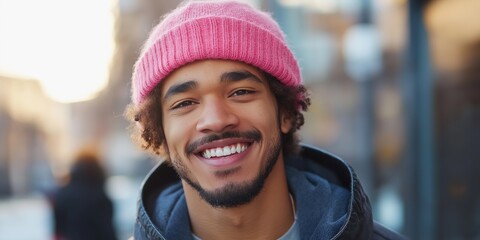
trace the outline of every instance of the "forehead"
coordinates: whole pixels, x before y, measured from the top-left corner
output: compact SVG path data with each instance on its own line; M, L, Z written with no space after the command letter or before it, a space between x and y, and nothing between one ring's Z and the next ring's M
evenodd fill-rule
M188 81L195 81L200 85L203 83L211 83L215 81L219 81L222 74L229 72L238 71L247 71L253 74L260 79L264 79L262 71L257 68L245 63L236 61L224 60L203 60L190 63L185 65L177 69L168 75L162 82L161 89L162 97L165 93L166 89L173 85Z

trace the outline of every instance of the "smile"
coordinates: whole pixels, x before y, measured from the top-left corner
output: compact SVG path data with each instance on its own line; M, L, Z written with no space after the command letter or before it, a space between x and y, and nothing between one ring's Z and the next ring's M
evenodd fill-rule
M223 147L219 147L208 149L205 150L201 152L202 157L209 159L215 157L222 157L240 153L245 151L248 147L248 144L242 143L236 143L238 144L234 144L227 146Z

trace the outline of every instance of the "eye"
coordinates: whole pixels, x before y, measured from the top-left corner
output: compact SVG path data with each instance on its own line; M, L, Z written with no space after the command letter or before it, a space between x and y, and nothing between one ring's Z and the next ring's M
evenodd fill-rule
M238 90L232 93L231 96L238 96L250 94L255 93L255 91L245 89L241 89L239 90Z
M174 105L169 109L173 110L183 108L185 108L193 105L196 104L194 101L190 100L185 100L183 101L182 101Z

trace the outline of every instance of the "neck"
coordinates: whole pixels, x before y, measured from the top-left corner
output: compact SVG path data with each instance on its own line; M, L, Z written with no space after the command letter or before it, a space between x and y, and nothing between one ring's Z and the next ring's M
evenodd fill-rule
M293 223L294 219L293 208L289 193L282 159L279 159L266 180L264 187L260 193L250 203L234 208L214 208L206 202L187 184L183 184L193 233L202 239L226 239L226 235L230 239L277 239L287 232Z

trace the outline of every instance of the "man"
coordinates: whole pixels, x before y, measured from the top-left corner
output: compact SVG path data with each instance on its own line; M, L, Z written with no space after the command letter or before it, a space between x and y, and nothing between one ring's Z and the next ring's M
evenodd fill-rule
M335 157L314 148L298 145L295 131L303 125L303 112L308 108L309 98L302 84L299 67L292 53L286 44L283 32L270 16L245 4L231 1L202 1L183 4L166 16L152 31L135 66L132 83L132 103L126 111L133 123L134 131L143 147L167 159L149 174L142 188L134 239L376 239L395 238L399 236L372 222L369 202L353 172L347 164Z

